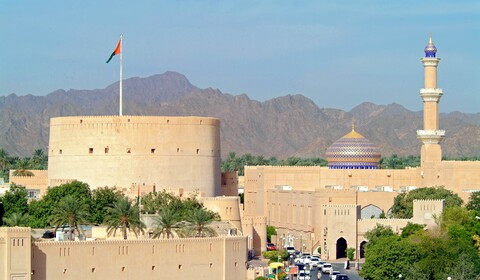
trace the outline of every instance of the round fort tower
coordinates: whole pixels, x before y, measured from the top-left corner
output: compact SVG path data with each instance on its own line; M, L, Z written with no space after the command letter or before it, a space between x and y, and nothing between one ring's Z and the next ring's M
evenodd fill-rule
M92 189L105 186L121 188L129 188L138 184L154 186L156 190L182 188L186 191L200 191L206 196L219 195L221 177L220 168L220 119L203 117L141 116L76 116L52 118L50 122L50 135L48 153L49 186L53 186L75 179L89 184Z

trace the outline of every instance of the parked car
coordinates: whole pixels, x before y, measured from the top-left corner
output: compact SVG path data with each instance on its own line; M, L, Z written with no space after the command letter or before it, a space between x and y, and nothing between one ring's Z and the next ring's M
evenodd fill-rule
M339 271L332 271L330 274L330 278L331 280L335 280L339 279L336 277L341 274L340 273Z
M332 263L324 263L322 267L322 273L326 274L325 273L331 274L333 270L333 268L331 264Z
M272 243L267 243L267 251L276 251L276 245Z
M325 263L324 261L319 261L317 265L317 267L319 267L320 271Z
M336 280L349 280L349 279L348 275L344 274L339 274L338 276L337 274Z

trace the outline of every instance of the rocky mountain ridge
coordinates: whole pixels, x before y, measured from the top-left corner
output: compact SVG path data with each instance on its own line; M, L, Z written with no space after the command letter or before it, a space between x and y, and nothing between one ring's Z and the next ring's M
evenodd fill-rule
M261 102L250 99L246 94L238 95L231 95L212 88L200 89L191 84L185 76L173 71L145 78L131 78L123 81L123 115L211 116L221 118L221 141L223 158L232 151L238 154L250 153L254 155L274 156L280 159L291 156L308 157L323 157L327 147L351 130L351 123L355 122L356 130L378 146L383 154L418 155L420 151L420 143L416 136L416 130L423 128L423 113L410 111L398 104L378 105L368 102L362 103L348 112L337 109L319 107L311 100L302 95L288 95ZM57 90L45 96L19 96L12 94L0 98L0 131L3 136L0 140L0 147L5 149L12 155L28 157L36 147L46 150L48 144L49 122L50 117L85 115L118 115L118 81L104 89L84 90ZM440 127L448 132L442 148L445 156L455 157L480 155L480 113L472 114L455 112L440 115Z

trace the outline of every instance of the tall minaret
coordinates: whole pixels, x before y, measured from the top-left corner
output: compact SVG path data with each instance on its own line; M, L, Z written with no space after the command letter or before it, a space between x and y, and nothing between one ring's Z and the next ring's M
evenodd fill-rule
M425 49L425 57L421 59L424 66L424 87L420 91L420 95L423 101L424 107L424 130L417 130L417 138L419 138L422 143L421 154L421 163L432 162L440 162L442 157L441 145L440 144L444 138L445 134L445 130L439 130L439 112L438 108L439 102L443 94L441 89L437 87L437 66L440 61L436 56L437 49L433 43L431 33L430 35L429 42Z

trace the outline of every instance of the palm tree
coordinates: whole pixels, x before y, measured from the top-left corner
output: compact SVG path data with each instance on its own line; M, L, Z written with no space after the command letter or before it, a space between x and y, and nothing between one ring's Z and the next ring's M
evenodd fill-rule
M160 216L155 217L153 218L154 222L153 223L154 229L153 234L153 238L159 238L162 234L163 238L166 234L168 240L175 233L175 229L182 227L183 223L179 221L179 213L173 209L169 208L163 208L160 212Z
M67 195L60 200L58 204L54 209L52 214L50 218L52 223L55 227L54 233L60 227L66 224L70 225L69 226L69 239L72 240L72 233L76 230L80 236L80 229L78 225L87 221L88 213L88 206L84 200L79 199L75 196L71 195Z
M17 161L15 165L15 169L16 169L13 173L14 176L34 176L34 174L30 171L27 169L31 169L31 164L29 159L28 158L24 158L24 159Z
M145 225L140 219L140 212L139 208L138 203L132 205L132 201L126 197L120 198L109 208L104 222L107 224L107 232L109 236L112 234L115 236L117 229L120 228L122 229L123 236L126 241L127 238L127 229L132 230L137 237L139 232L144 232Z
M47 168L48 158L42 149L35 149L32 154L31 162L35 169L40 169L42 170Z
M3 218L3 222L4 222L6 226L13 227L15 227L28 226L29 218L30 218L28 214L24 214L16 212L14 214L13 212L10 216L6 217Z
M9 155L7 151L2 148L0 150L0 169L4 170L5 169L6 169L9 163Z
M191 212L190 212L187 218L188 221L191 225L188 233L190 236L199 237L212 236L216 236L216 233L214 229L208 226L212 222L215 220L215 215L213 212L206 210L202 208L196 208Z

